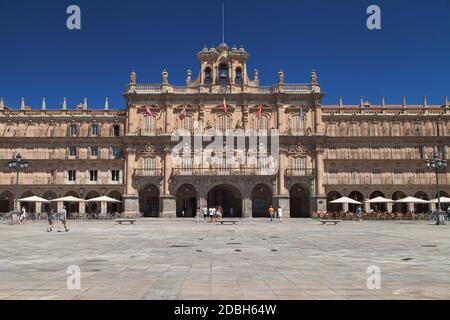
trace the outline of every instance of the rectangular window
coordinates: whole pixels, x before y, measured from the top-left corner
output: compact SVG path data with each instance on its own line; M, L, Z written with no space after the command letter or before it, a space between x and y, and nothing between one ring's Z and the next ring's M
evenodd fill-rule
M98 170L89 170L89 178L91 182L93 182L97 181L98 177Z
M120 125L114 125L113 128L113 136L118 137L120 136Z
M69 149L69 155L72 156L77 156L77 147L75 146L70 146Z
M424 146L419 146L419 157L422 161L425 157Z
M99 151L99 147L97 146L91 146L91 156L98 157Z
M372 173L372 184L381 184L381 173L380 169L374 169Z
M122 157L121 156L121 148L118 146L113 146L112 149L112 153L113 157L118 158Z
M76 180L76 170L68 170L68 181L73 182L77 181Z
M446 159L445 150L446 149L442 146L437 146L436 149L436 154L437 154L439 158L444 159Z
M119 182L120 172L119 170L111 170L111 180L114 182Z
M336 136L336 124L334 123L330 123L328 126L328 136Z
M401 184L403 183L402 178L402 172L399 170L394 170L394 184Z
M96 124L95 124L91 126L91 136L98 136L99 134L99 126Z
M78 126L74 124L71 124L69 127L69 135L72 136L77 136L78 134Z
M295 115L290 118L290 122L291 132L294 134L300 135L304 134L304 117L302 118L303 117L299 115Z

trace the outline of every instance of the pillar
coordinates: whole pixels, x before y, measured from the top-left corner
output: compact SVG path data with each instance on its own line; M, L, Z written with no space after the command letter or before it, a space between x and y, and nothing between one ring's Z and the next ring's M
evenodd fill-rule
M348 203L343 203L342 206L343 212L348 212L349 211L349 207Z
M387 212L390 213L392 213L393 209L393 203L391 202L387 203L386 204Z
M170 178L172 170L172 158L171 149L169 146L164 148L164 161L163 166L164 170L163 187L163 195L159 198L161 198L161 218L176 218L176 200L175 196L171 195L169 185L170 187Z
M370 208L371 210L370 206L370 203L366 201L364 203L364 212L366 213L370 213ZM365 199L368 200L370 199Z
M431 212L435 212L437 208L437 204L435 203L429 203L429 209Z
M103 201L101 203L101 209L100 213L102 216L106 216L107 212L107 203Z
M322 134L322 112L321 107L319 102L315 102L314 111L314 132L319 135Z
M247 195L245 196L244 196L242 201L243 201L242 207L243 209L243 217L246 218L252 218L252 201L251 196Z
M126 216L140 216L139 209L139 203L138 199L137 192L134 187L133 182L133 178L135 166L136 149L133 147L129 147L126 149L127 155L127 159L125 167L126 175L126 186L125 195L123 196L124 208L124 212Z
M311 199L311 210L317 212L327 212L327 200L323 183L324 169L323 154L323 150L317 147L315 157L315 166L316 170L315 175L315 195Z
M35 211L36 215L40 214L42 210L42 203L40 202L36 202L35 205L35 209L36 209Z
M416 211L413 209L415 209L414 207L414 203L409 203L408 202L407 207L408 212L412 212Z

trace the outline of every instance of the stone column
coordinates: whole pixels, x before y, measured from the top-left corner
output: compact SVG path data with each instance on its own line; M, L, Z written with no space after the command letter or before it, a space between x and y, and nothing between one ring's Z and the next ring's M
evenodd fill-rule
M348 203L344 203L343 202L342 207L343 212L347 212L349 210L349 206Z
M280 148L279 155L279 165L277 177L277 195L274 196L274 208L276 209L280 206L283 210L283 217L290 218L290 204L288 191L285 185L285 172L287 168L287 159L286 150Z
M85 214L85 202L79 202L79 213L81 214Z
M429 203L429 210L433 212L435 212L437 207L437 204L435 203Z
M408 212L414 212L415 207L414 203L409 203L408 202L407 207Z
M367 202L367 200L369 200L370 199L366 199L366 200L364 203L364 212L366 213L370 213L370 203Z
M393 209L393 203L391 202L387 203L386 204L387 212L390 213L392 213Z
M171 115L172 110L170 106L168 105L166 105L165 108L164 121L165 129L165 133L169 133L171 132L171 128L170 126L172 122L172 113Z
M37 215L41 213L42 209L41 210L42 206L42 203L40 202L36 202L35 205L35 209L36 209L35 211Z
M175 196L171 195L169 185L170 187L170 179L172 171L172 157L170 145L164 148L164 161L163 166L164 170L163 187L163 194L161 197L161 208L162 206L161 217L164 218L176 218L176 200Z
M317 147L315 155L315 166L316 170L315 175L315 195L312 199L312 211L321 212L327 212L327 201L324 187L323 183L324 169L323 154L323 150Z
M127 154L126 169L126 193L123 197L124 205L124 212L126 216L139 216L139 203L137 193L133 185L133 178L135 166L136 148L132 146L128 146L126 150Z
M245 197L244 195L242 202L243 214L243 218L252 218L252 200L250 195L246 195Z

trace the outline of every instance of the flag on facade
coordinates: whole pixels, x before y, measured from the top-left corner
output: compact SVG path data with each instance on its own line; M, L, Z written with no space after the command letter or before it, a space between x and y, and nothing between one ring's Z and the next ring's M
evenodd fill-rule
M224 113L227 113L227 106L225 98L224 97L223 102Z
M144 106L145 111L145 115L143 115L147 117L148 116L153 117L154 115L149 106L147 105Z
M180 112L178 115L178 117L181 121L182 120L186 117L187 113L186 111L186 107L184 107Z
M262 103L261 105L260 103L259 108L256 115L257 118L261 117L262 113Z

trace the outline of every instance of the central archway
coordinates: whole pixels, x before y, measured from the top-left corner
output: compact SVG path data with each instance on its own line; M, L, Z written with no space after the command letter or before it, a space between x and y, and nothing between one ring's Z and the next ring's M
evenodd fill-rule
M144 217L159 217L160 213L159 204L159 199L160 193L158 187L150 183L140 190L139 199L139 208Z
M178 188L176 195L176 213L177 217L195 217L196 213L197 203L197 194L196 190L194 186L190 184L184 184Z
M252 193L252 217L268 217L268 210L271 205L273 205L273 192L269 187L264 184L258 184L253 188Z
M310 195L308 190L302 184L296 184L291 187L289 191L290 197L290 214L291 218L311 218L310 209Z
M240 191L235 187L227 184L223 184L214 187L208 192L207 197L207 202L208 208L213 207L219 207L219 206L223 208L223 217L242 217L242 196Z

